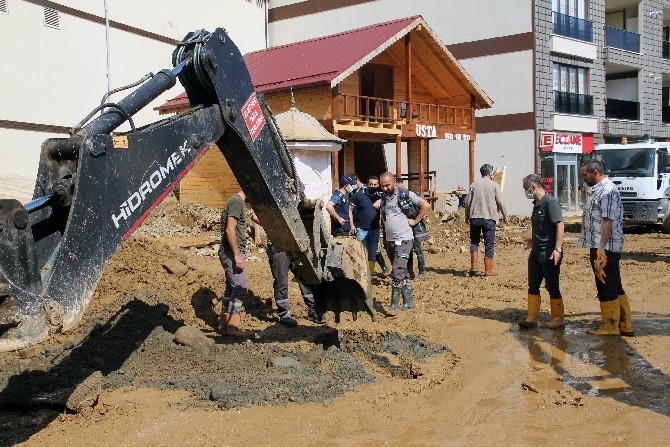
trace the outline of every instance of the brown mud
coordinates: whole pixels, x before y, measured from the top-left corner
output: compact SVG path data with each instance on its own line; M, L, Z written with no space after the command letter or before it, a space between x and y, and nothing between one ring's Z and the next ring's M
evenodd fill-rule
M354 322L351 313L343 313L339 325L328 312L326 326L309 322L295 282L290 285L291 306L300 326L291 329L278 325L272 297L272 280L264 251L254 248L249 255L250 292L243 311L243 323L259 337L245 342L218 335L212 305L223 292L222 270L217 258L218 211L166 200L110 262L79 327L23 351L0 354L0 445L126 445L130 446L235 445L324 445L328 446L393 445L668 445L670 351L668 293L670 270L670 235L629 228L622 263L623 284L631 300L636 337L602 337L585 334L601 319L585 251L575 247L579 224L568 225L561 282L568 324L564 330L520 331L515 321L526 316L526 257L521 235L528 231L528 219L514 218L509 225L499 225L494 268L498 277L469 277L468 229L460 212L430 217L431 240L424 244L428 269L425 280L414 280L416 309L391 316L386 313L390 299L390 278L373 278L376 323L363 311ZM548 321L548 297L543 293L541 321Z

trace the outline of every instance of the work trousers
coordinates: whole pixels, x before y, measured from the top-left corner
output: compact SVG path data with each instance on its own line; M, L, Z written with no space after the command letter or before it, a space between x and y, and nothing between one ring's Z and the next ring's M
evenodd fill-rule
M224 270L225 282L225 290L222 299L222 305L228 314L239 314L242 303L241 300L247 296L248 288L247 272L246 268L242 270L238 270L235 265L234 255L232 251L223 249L222 245L218 253L220 262ZM241 257L246 261L246 253L240 253Z
M410 254L413 244L413 240L408 240L404 241L387 241L385 244L387 255L392 263L392 283L393 287L401 287L409 283L407 276L407 266Z
M291 267L291 263L288 255L284 252L276 252L272 243L268 241L267 250L268 258L273 278L273 287L275 303L280 317L292 317L289 302L288 290L289 286L288 274ZM294 273L304 301L309 310L314 308L314 296L309 286L307 285Z
M551 257L554 248L541 250L533 248L530 253L528 259L528 295L540 295L540 288L543 278L545 282L545 287L548 292L551 299L558 299L562 298L559 285L560 268L562 260L556 265Z

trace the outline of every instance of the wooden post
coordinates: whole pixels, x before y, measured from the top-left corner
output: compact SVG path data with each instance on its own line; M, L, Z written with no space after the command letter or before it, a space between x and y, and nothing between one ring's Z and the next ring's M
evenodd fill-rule
M472 183L474 180L474 172L475 174L474 165L474 140L469 140L468 145L469 143L469 183Z
M424 197L425 185L425 171L426 173L425 164L426 140L422 138L420 139L419 160L419 197Z
M408 124L412 121L412 94L411 71L411 32L405 36L405 53L406 75L406 102L407 100L406 116L405 118Z
M395 174L397 179L401 178L402 172L402 159L401 155L402 143L401 137L400 135L396 135L396 172Z

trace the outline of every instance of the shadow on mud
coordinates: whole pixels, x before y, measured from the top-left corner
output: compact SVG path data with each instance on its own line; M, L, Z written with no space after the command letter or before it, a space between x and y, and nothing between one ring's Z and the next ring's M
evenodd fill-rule
M332 327L313 324L302 325L289 329L274 324L259 333L260 339L243 341L216 335L214 331L200 334L208 342L197 346L185 346L175 342L175 332L184 325L181 310L166 291L157 291L150 293L132 293L119 297L123 304L117 312L99 313L97 319L83 322L66 344L62 346L52 343L30 349L23 355L10 354L0 366L0 445L12 445L26 440L43 429L63 413L93 412L103 392L122 388L147 387L165 390L187 390L192 397L178 404L185 407L227 408L314 402L328 402L362 385L375 381L378 376L413 379L421 375L419 364L431 356L447 353L448 347L427 342L418 336L387 332L372 333L361 330L340 331ZM206 304L213 296L202 290L192 303L198 305L198 312L212 323L216 321ZM251 301L249 307L260 306L251 312L260 312L268 303Z
M489 319L511 324L510 331L529 352L529 358L536 362L550 365L559 377L560 381L585 395L596 397L610 398L631 405L647 409L666 416L670 416L670 402L667 398L667 391L670 387L670 377L652 365L629 344L627 337L609 336L596 336L585 333L588 328L596 328L597 324L584 321L569 321L563 330L554 330L542 327L532 330L521 330L517 324L518 320L526 317L526 310L510 308L498 311L481 308L457 310L456 314ZM670 336L670 315L633 312L633 324L637 337L649 334ZM571 317L584 316L588 314L572 314ZM592 314L594 318L599 320L599 315Z

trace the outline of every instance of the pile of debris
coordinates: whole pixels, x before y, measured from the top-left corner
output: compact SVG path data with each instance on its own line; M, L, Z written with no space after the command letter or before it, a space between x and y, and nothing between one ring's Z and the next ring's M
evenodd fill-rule
M181 236L198 237L212 241L220 242L220 216L221 210L194 203L190 204L182 204L171 194L157 207L138 230L137 234L153 236L157 238ZM424 249L431 253L436 253L457 250L461 252L469 251L469 225L465 223L465 217L463 209L456 211L432 212L425 218L430 237L424 244ZM510 216L508 224L499 222L496 234L496 244L502 246L509 244L522 244L522 234L530 232L530 217ZM250 223L248 231L248 242L260 248L265 247L265 238L261 228Z

